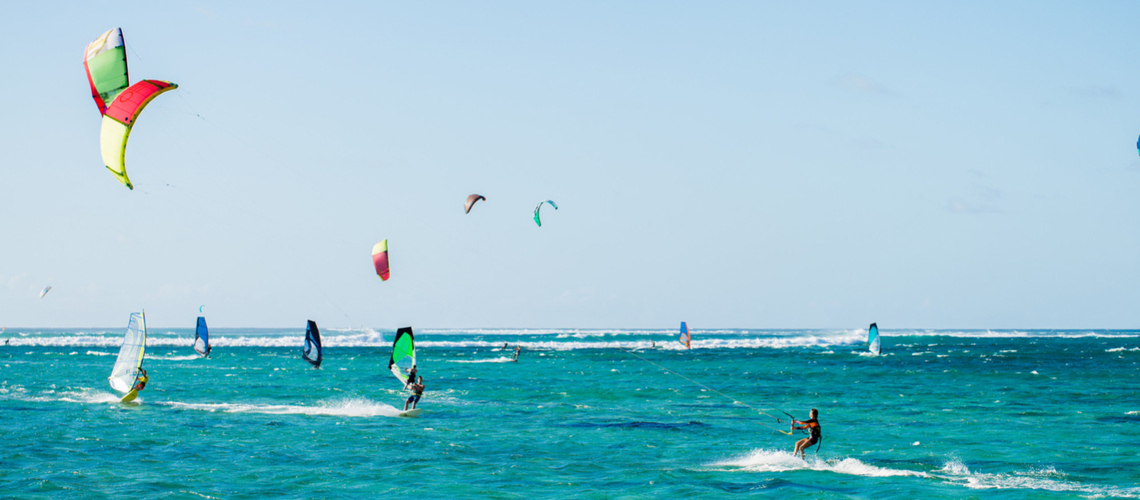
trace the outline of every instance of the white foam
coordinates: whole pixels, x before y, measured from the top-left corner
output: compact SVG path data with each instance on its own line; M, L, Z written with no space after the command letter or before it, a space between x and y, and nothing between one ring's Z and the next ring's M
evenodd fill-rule
M509 357L500 357L498 358L481 359L471 360L449 360L446 362L459 363L503 363L515 361Z
M945 479L956 481L963 481L963 486L973 489L1027 489L1060 492L1075 492L1094 497L1104 496L1126 498L1140 498L1140 487L1127 488L1083 483L1067 479L1067 475L1051 466L1008 474L1004 473L971 473L967 467L958 460L951 460L936 472L950 474Z
M862 343L862 338L856 335L835 337L819 336L748 338L736 339L705 339L692 341L692 349L778 348L819 347L841 346ZM536 349L561 351L591 349L621 349L625 350L654 348L652 340L633 340L631 341L587 342L565 341L524 341L515 343L526 349ZM497 347L499 342L474 340L466 341L434 341L426 340L418 339L417 345L425 347L456 348L466 348ZM682 351L688 349L679 343L662 343L656 345L656 349Z
M198 410L212 412L237 413L252 413L277 415L294 414L354 417L367 417L380 416L397 417L401 410L387 404L379 403L363 398L346 398L319 402L314 406L291 405L240 404L234 403L206 403L200 404L176 402L159 402L155 404L181 409Z
M960 338L1139 338L1140 334L1134 331L1108 332L1104 331L1078 330L1069 331L1059 330L1033 330L1029 331L1009 330L976 330L952 331L930 330L919 330L907 331L895 330L892 335L898 337L925 336L942 336Z
M417 337L417 343L424 347L455 348L501 348L504 340L495 336L517 336L509 343L532 349L565 351L587 349L651 349L674 351L687 349L682 344L665 339L675 337L675 330L632 329L628 330L533 329L499 329L439 330L425 329ZM693 349L822 348L861 346L865 344L865 330L692 330L694 338ZM79 347L118 349L123 336L118 331L62 332L36 332L28 337L9 339L13 346ZM1140 337L1136 332L1075 331L955 331L918 330L893 332L892 337L925 336L942 336L968 338L1036 338L1040 337L1081 338L1086 337L1131 338ZM242 332L214 332L211 344L216 347L262 347L301 348L304 336L299 329ZM387 348L389 343L385 335L373 329L328 329L322 339L324 347L368 347ZM148 346L184 348L188 351L193 341L193 335L171 332L148 335ZM1140 351L1140 347L1129 348L1117 347L1107 352ZM865 351L857 351L861 357L871 355ZM921 351L912 355L931 354L931 351ZM915 347L911 344L899 344L895 347ZM437 340L438 336L450 336L458 340L444 338Z
M202 358L198 355L171 356L158 356L146 355L144 358L154 360L194 360Z
M120 403L122 395L112 393L104 391L99 391L88 389L81 389L80 391L60 392L58 400L60 401L90 404L99 404ZM140 398L135 401L142 401Z
M61 402L92 404L100 404L119 403L122 395L85 388L60 392L46 391L37 395L30 394L20 386L12 386L13 394L6 391L0 391L0 394L10 394L10 398L24 401L45 402Z
M927 476L924 472L893 469L878 467L866 464L855 458L820 459L814 456L805 461L786 451L767 450L762 449L751 452L743 456L713 463L708 465L715 467L734 467L753 472L780 472L792 470L806 470L825 471L843 474L872 477L909 476Z

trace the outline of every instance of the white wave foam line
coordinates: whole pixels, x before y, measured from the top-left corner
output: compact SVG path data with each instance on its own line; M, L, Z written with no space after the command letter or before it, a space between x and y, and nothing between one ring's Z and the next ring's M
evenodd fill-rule
M1135 351L1140 351L1140 347L1132 348L1119 347L1117 348L1108 349L1104 352L1114 352Z
M190 360L196 360L202 357L198 355L172 356L158 356L146 355L144 359L155 360L165 360L169 361Z
M1140 487L1123 487L1088 484L1066 479L1067 475L1051 467L1007 474L1001 473L971 473L966 466L957 461L948 462L939 472L952 474L947 479L964 481L964 486L973 489L1027 489L1060 492L1075 492L1094 497L1140 498Z
M928 476L922 472L883 468L866 464L854 458L831 459L825 460L813 457L806 461L798 458L786 451L768 450L760 449L751 452L743 456L713 463L708 465L715 467L734 467L754 472L780 472L792 470L808 470L832 472L842 474L872 477L909 476Z
M693 349L780 348L849 346L865 342L861 336L835 337L807 337L754 338L750 339L705 339L692 341ZM686 350L685 346L675 342L655 342L650 340L601 342L561 341L526 341L512 343L527 349L566 351L586 349L597 349ZM303 339L292 337L215 337L211 343L214 348L238 347L301 348ZM42 339L22 343L26 346L55 347L85 347L118 348L122 341L118 338L71 338L59 337ZM350 347L368 347L387 348L390 344L368 336L322 337L322 343L325 348ZM494 341L436 341L420 340L417 344L422 347L453 348L500 348L502 343ZM148 338L147 347L178 347L190 349L192 341L188 339ZM87 351L92 355L96 351Z
M64 347L104 347L119 348L123 342L120 335L104 337L78 335L76 336L40 337L14 340L10 345L17 346ZM216 347L295 347L299 349L303 345L304 338L302 334L295 336L256 336L244 337L216 336L211 339L211 346ZM390 345L381 333L374 332L351 335L322 335L322 346L327 347L381 347ZM147 347L192 347L194 337L161 337L148 335Z
M9 396L12 399L34 402L61 402L92 404L106 404L119 403L122 396L108 392L89 389L84 388L77 391L64 391L57 393L51 391L38 395L33 395L29 394L22 388L16 387L17 391Z
M536 328L532 329L523 328L519 329L483 329L477 328L475 329L423 329L416 333L432 334L481 335L522 336L546 335L563 336L579 336L583 337L613 335L679 335L679 329L568 329L561 328L547 329ZM726 329L724 330L692 330L693 333L724 334L747 333L749 330L738 330Z
M890 337L907 337L940 336L960 338L1140 338L1140 333L1134 331L1120 332L1098 331L1025 331L1014 330L954 331L926 330L904 331L896 330L891 333Z
M109 404L120 403L122 396L113 393L88 389L82 389L79 391L70 391L60 392L58 400L60 401L77 403L96 404ZM135 401L142 401L141 397Z
M459 335L470 336L474 335L523 336L554 336L558 338L584 338L608 336L660 336L672 338L679 336L679 328L661 329L577 329L567 328L535 329L487 328L459 329L425 329L416 330L416 335ZM753 329L699 329L689 328L694 337L705 335L758 335L780 337L795 337L804 335L823 336L838 336L861 335L864 339L867 333L866 329L842 330L775 330Z
M825 347L849 345L865 342L859 337L836 338L822 337L800 337L796 338L720 339L693 340L692 349L776 348L815 347ZM589 349L632 349L651 350L655 348L659 350L686 350L686 347L678 343L666 342L654 344L650 341L574 342L545 341L535 342L516 342L525 349L563 351ZM498 347L498 342L478 341L432 341L420 340L417 345L423 347L458 348L487 347Z
M314 406L294 405L268 405L225 403L199 404L176 402L160 402L155 404L167 406L178 409L183 409L230 413L249 413L279 415L294 414L328 416L361 417L384 416L396 417L400 413L399 409L389 405L375 402L362 398L351 398L318 403Z
M460 363L503 363L515 361L509 357L501 357L499 358L480 359L470 360L447 360L447 362Z

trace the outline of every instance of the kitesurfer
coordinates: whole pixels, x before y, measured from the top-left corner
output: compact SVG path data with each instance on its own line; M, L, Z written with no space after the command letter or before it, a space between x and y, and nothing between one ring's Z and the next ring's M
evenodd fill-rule
M140 367L140 372L136 379L136 383L132 390L136 392L143 390L145 386L149 379L146 370Z
M516 361L517 362L518 357L521 351L521 346L517 345L516 346L515 353L514 353L512 361Z
M804 449L819 442L821 438L821 428L817 418L818 416L818 410L813 408L810 412L810 418L805 421L792 420L792 430L808 430L809 437L800 440L796 443L793 456L797 455L804 459ZM796 424L804 424L797 428Z
M405 403L404 412L408 411L408 405L411 404L412 409L415 409L420 399L425 388L422 377L418 377L418 380L411 384L410 388L414 393L409 397Z

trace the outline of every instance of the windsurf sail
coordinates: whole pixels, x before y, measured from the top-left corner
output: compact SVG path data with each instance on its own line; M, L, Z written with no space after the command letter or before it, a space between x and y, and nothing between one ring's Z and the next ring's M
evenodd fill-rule
M679 342L691 349L691 336L688 329L686 322L681 322L680 331L680 335Z
M318 369L322 361L322 351L320 335L317 325L314 321L308 320L302 358Z
M412 327L404 327L398 329L393 343L391 356L389 364L389 368L396 377L402 384L406 384L408 380L408 371L416 365L414 338Z
M108 380L112 388L123 393L130 392L136 381L143 359L146 340L145 313L131 313L129 324L117 359Z
M877 323L872 323L869 328L868 338L869 350L872 354L877 355L881 354L881 341L877 325Z
M197 353L204 357L208 356L212 348L209 342L208 330L205 318L200 316L197 320L196 334L193 346Z

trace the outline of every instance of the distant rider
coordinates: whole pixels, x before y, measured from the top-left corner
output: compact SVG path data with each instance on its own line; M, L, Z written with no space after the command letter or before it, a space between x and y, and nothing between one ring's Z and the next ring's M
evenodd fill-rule
M516 361L517 362L518 357L521 351L521 346L517 345L516 346L515 353L514 353L512 361Z
M812 409L810 412L810 419L806 421L799 421L793 420L792 425L792 430L800 430L807 429L811 435L807 438L801 439L796 443L793 456L799 455L804 460L804 450L808 447L817 443L821 440L821 427L818 421L818 410ZM795 424L804 424L796 428Z
M412 409L415 409L420 399L425 388L422 377L418 377L418 382L411 384L410 389L415 393L409 397L405 403L404 412L408 411L408 405L411 404Z

